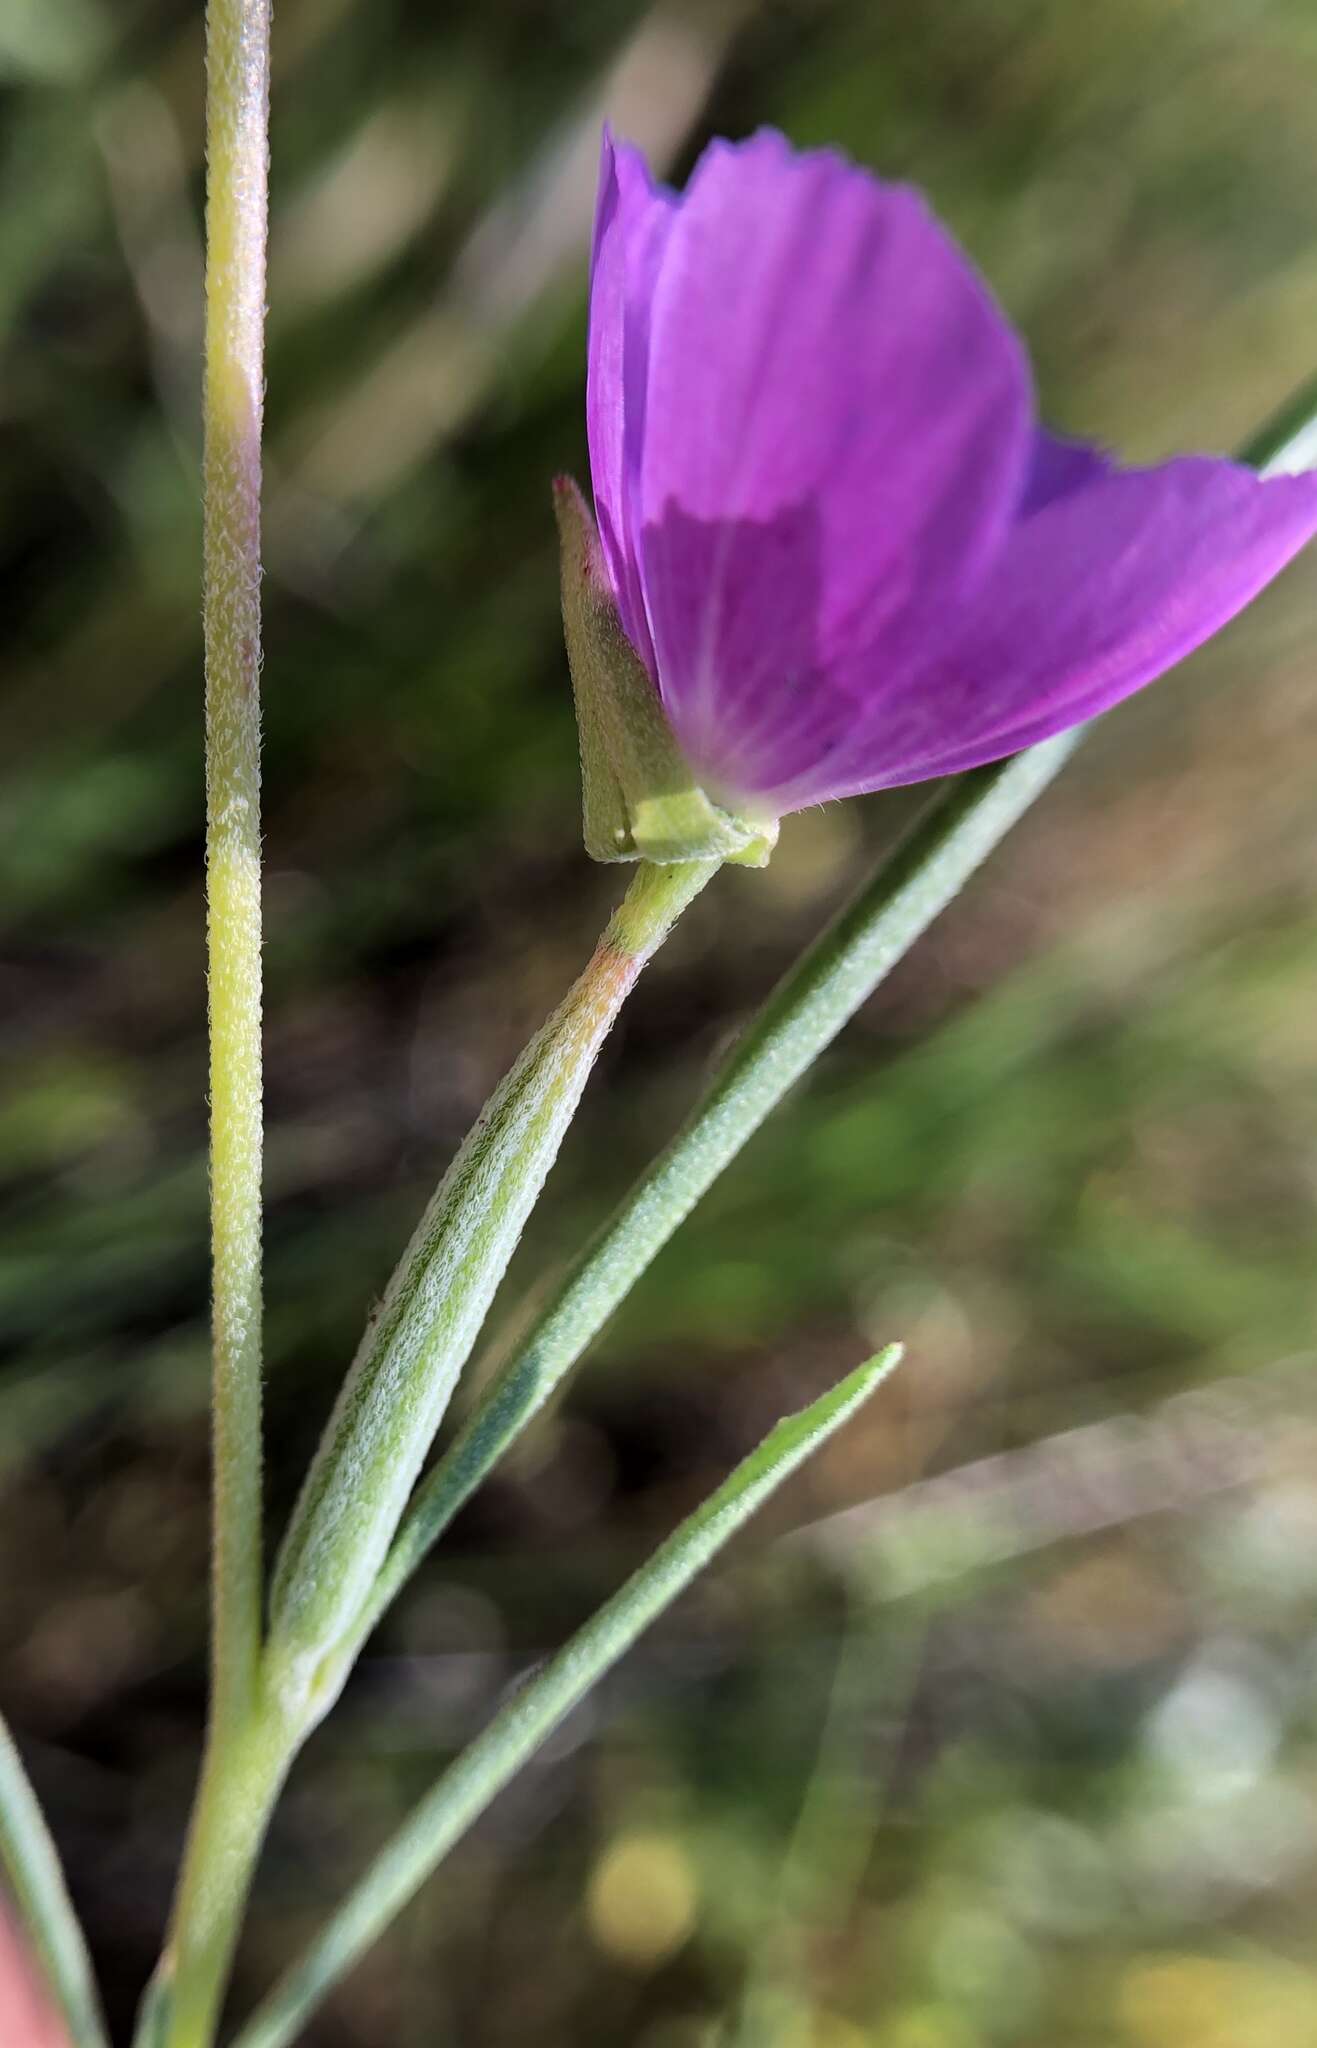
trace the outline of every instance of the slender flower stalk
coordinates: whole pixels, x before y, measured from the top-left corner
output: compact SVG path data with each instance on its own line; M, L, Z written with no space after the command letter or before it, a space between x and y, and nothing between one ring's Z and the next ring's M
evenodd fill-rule
M269 0L212 0L207 11L207 230L204 490L208 933L209 955L214 1407L213 1714L219 1728L242 1721L251 1703L260 1638L261 1562L261 1208L262 1132L260 805L260 498L268 142Z
M401 1260L340 1394L285 1539L274 1582L269 1661L270 1684L292 1715L312 1723L333 1701L345 1671L341 1652L349 1643L454 1387L577 1105L603 1040L642 970L679 915L721 864L705 860L661 866L643 862L583 974L492 1096L445 1175Z
M210 1047L213 1383L212 1403L213 1491L211 1690L206 1752L166 1950L144 2008L139 2038L196 2048L210 2042L251 1868L270 1803L253 1789L277 1773L284 1745L273 1741L258 1706L262 1586L261 1483L261 1225L263 1126L261 1023L260 714L261 445L267 214L270 0L209 0L206 19L207 155L204 429L204 574L208 944Z

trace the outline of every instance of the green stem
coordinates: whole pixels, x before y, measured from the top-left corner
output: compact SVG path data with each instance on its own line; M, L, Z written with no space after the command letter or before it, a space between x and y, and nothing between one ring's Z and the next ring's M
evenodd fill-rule
M258 1698L262 1588L261 1437L262 1276L261 1225L263 1128L261 1021L260 731L260 538L270 19L270 0L209 0L206 17L207 155L204 422L204 580L213 1370L213 1498L211 1688L206 1750L166 1950L143 2010L139 2038L166 2041L170 2048L202 2048L211 2040L249 1877L272 1797L253 1759L268 1742Z
M770 1435L547 1664L523 1685L436 1784L365 1875L307 1953L240 2032L233 2048L281 2048L298 2034L312 2012L414 1893L457 1841L569 1713L784 1479L856 1411L900 1360L900 1346L890 1346L801 1413L781 1421Z
M138 2048L211 2048L253 1873L272 1810L299 1745L298 1732L273 1713L256 1710L211 1753L215 1765L205 1770L193 1814L170 1942L139 2017Z
M106 2038L90 1964L82 1932L66 1888L59 1856L5 1721L0 1716L0 1856L50 1990L65 2020L71 2048L106 2048Z
M344 1674L343 1656L460 1373L573 1114L600 1047L635 980L682 910L717 870L718 860L656 866L643 862L582 976L489 1100L422 1217L345 1382L300 1496L275 1574L269 1657L270 1682L291 1715L309 1725L330 1705Z
M261 1230L262 1118L260 832L260 516L270 0L212 0L207 11L207 232L204 492L208 939L209 943L214 1483L212 1714L216 1730L242 1725L253 1697L260 1636L261 1564Z

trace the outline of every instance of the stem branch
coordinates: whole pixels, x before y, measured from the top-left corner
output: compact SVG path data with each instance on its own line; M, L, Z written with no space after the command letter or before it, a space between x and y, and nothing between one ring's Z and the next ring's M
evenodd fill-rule
M284 1541L273 1584L269 1680L294 1718L318 1718L336 1695L346 1669L341 1656L369 1594L460 1373L581 1097L600 1046L643 967L679 915L721 864L705 860L657 866L643 861L584 972L491 1097L441 1182L406 1249L340 1393Z

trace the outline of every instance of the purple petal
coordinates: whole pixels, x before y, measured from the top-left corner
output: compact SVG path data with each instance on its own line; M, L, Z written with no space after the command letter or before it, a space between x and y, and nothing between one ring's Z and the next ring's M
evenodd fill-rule
M1017 517L1022 518L1041 510L1052 501L1114 473L1116 464L1100 450L1089 445L1069 441L1040 429L1035 436L1029 471L1026 478Z
M882 183L830 153L794 154L780 136L766 132L737 147L717 142L706 151L666 231L656 276L649 274L647 399L640 427L640 558L654 672L665 706L690 759L718 787L746 790L798 767L836 721L836 705L819 702L819 682L853 649L967 597L1004 540L1018 502L1034 442L1028 369L1017 341L975 273L913 192ZM629 432L635 409L629 341L624 380Z
M773 794L784 810L828 797L921 780L979 765L1051 736L1110 708L1198 647L1248 603L1317 531L1317 473L1262 481L1249 469L1211 458L1182 458L1151 470L1120 472L1055 499L1022 524L963 614L892 689L871 669L872 710L822 762Z
M653 183L640 154L605 137L591 284L588 432L602 549L625 629L651 672L684 751L714 794L773 815L819 800L950 773L1006 754L1101 712L1179 660L1236 613L1317 530L1317 475L1263 481L1232 463L1190 457L1147 471L1121 471L1102 453L1035 429L1024 355L983 285L913 192L881 183L829 153L795 155L781 137L764 132L743 145L712 144L682 199Z
M603 136L591 266L587 384L587 425L596 514L605 560L626 633L653 671L653 655L644 609L638 558L638 458L644 435L649 348L650 305L659 265L678 203L672 193L653 182L642 154L627 145L616 145L607 128Z

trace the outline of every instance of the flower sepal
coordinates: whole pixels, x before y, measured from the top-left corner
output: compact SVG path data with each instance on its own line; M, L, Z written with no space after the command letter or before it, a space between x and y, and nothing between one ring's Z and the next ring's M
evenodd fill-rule
M560 540L563 622L580 739L585 847L591 858L605 862L646 860L667 863L714 858L756 867L765 866L777 839L777 821L741 819L715 802L700 785L676 742L649 674L627 638L608 583L593 515L575 481L564 476L555 481L554 498Z

